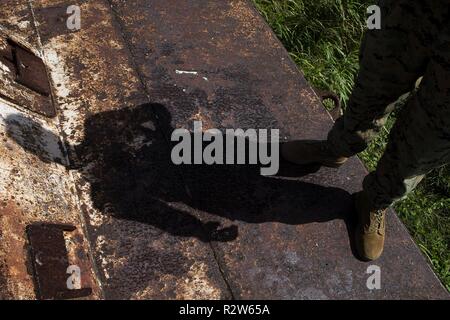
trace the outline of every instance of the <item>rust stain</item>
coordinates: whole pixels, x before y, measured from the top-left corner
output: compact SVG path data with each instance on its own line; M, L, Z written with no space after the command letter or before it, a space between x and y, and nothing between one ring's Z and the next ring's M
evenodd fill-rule
M23 217L22 209L13 201L9 201L0 206L0 230L2 230L2 239L0 247L0 260L4 260L4 272L6 275L6 281L8 290L14 298L25 299L34 299L35 295L32 276L29 271L29 265L27 247L25 239L25 231L26 223L20 218Z
M29 4L27 0L2 0L2 9L0 12L0 29L4 28L14 35L20 40L30 44L34 47L38 47L38 39L33 23L33 18L31 13L29 9Z

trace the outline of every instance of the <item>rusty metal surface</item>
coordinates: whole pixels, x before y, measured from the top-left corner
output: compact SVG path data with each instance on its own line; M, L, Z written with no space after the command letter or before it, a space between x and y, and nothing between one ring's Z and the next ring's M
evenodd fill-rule
M353 159L339 170L310 168L313 173L296 179L260 177L257 168L237 166L186 166L179 169L192 197L191 205L196 211L209 214L200 221L203 226L212 221L219 222L219 229L228 230L222 238L214 239L213 246L227 282L236 298L324 299L347 298L449 298L447 294L395 215L391 213L389 217L389 238L383 258L375 263L383 269L383 289L376 291L367 290L366 284L368 264L358 261L352 253L349 232L352 228L352 208L350 194L358 190L365 171L359 160ZM194 120L202 120L206 128L279 128L283 138L324 138L332 122L315 95L269 28L247 0L182 2L174 0L154 1L135 0L127 1L111 0L112 7L118 17L136 64L152 103L158 105L159 126L166 128L165 133L169 137L172 129L183 127L192 130ZM166 231L170 224L154 224ZM191 236L196 237L197 229L191 228Z
M201 0L193 2L170 0L78 0L82 14L82 30L72 32L65 27L66 8L74 3L68 0L34 0L30 2L38 30L14 27L13 21L26 21L26 1L16 1L17 11L7 9L12 18L0 13L0 22L31 43L39 36L43 46L38 50L47 66L58 114L56 119L41 119L22 110L20 105L0 101L0 132L2 136L0 159L0 229L3 240L0 244L0 284L6 282L5 296L34 298L24 233L25 225L42 220L80 225L78 238L84 258L77 260L87 272L87 280L94 297L125 299L254 299L376 299L449 298L447 294L393 211L388 218L388 237L385 254L376 264L382 268L382 290L370 291L366 286L368 264L354 258L350 239L353 211L350 194L359 190L365 171L358 159L352 159L338 170L310 167L300 171L284 164L278 177L262 177L255 166L174 166L170 160L170 134L174 128L184 127L192 130L194 120L202 120L205 128L279 128L283 139L302 138L323 139L332 124L331 118L271 30L247 0ZM77 250L69 247L69 256L75 259ZM12 250L24 253L13 257L6 255ZM91 254L94 265L87 258Z
M29 43L33 47L37 48L39 44L38 37L35 27L31 10L30 9L30 2L25 0L2 0L0 4L0 27L6 31L8 31L8 34L13 34L15 38L21 42Z
M0 227L2 238L0 245L0 264L6 284L5 289L8 293L10 298L21 299L31 299L36 297L36 292L33 277L30 254L30 246L26 234L26 226L32 224L40 222L67 223L73 224L83 229L73 182L65 168L66 158L64 150L56 135L57 127L51 121L37 118L34 114L28 114L19 110L16 106L0 100ZM88 245L82 232L77 232L72 235L73 239L68 247L71 264L78 265L81 269L83 282L94 289L93 298L99 297L99 288L94 276L88 252Z
M56 88L55 98L58 103L62 128L70 153L80 201L86 221L94 257L97 264L98 274L106 298L129 299L161 298L174 299L217 299L230 297L209 243L200 241L182 230L199 223L187 215L187 219L180 219L176 211L190 208L181 201L187 197L181 178L174 171L167 158L168 150L160 128L155 124L153 109L134 68L133 62L108 3L104 1L80 1L83 27L77 32L68 32L65 28L65 10L72 1L34 1L34 10L51 78ZM159 228L151 222L170 221L174 235ZM178 201L171 201L163 195L170 192L179 194Z
M38 223L27 226L27 233L30 243L31 258L34 271L34 279L37 286L38 298L46 300L63 299L71 299L89 296L92 294L92 289L87 287L81 288L68 288L67 283L68 275L67 271L70 265L64 232L74 232L77 228L72 225Z
M68 240L67 245L70 262L79 266L81 270L82 283L93 288L92 298L99 298L101 294L99 286L95 277L90 259L88 244L83 233L83 222L80 214L73 180L66 170L67 157L65 149L59 137L59 122L57 118L49 119L29 110L27 103L36 101L36 95L24 86L12 92L8 91L12 86L11 70L0 64L0 81L7 81L0 88L0 92L11 94L12 99L0 98L0 272L0 297L7 299L36 299L36 292L30 255L30 247L25 230L27 225L41 222L66 223L76 225L77 229ZM12 1L6 0L1 2L0 19L0 39L8 38L25 46L38 56L42 57L28 0L20 0ZM8 43L1 40L0 44Z

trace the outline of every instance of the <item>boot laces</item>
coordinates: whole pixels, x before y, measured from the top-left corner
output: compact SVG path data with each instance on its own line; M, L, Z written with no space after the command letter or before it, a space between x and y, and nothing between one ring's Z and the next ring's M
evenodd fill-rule
M376 210L373 214L374 221L371 221L375 223L370 223L369 231L372 232L379 231L382 229L384 217L384 211L382 210Z

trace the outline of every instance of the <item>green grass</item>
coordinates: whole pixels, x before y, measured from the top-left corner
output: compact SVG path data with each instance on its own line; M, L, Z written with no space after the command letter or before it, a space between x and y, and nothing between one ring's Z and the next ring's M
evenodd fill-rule
M354 77L358 69L358 57L360 41L365 27L366 9L373 1L359 0L253 0L258 9L268 22L312 85L319 88L332 90L340 95L344 106L347 101L354 83ZM450 165L431 172L409 196L395 205L398 214L422 251L429 259L434 269L446 287L450 290ZM369 170L373 170L384 150L389 132L395 120L395 113L390 116L383 131L370 145L368 149L359 155Z

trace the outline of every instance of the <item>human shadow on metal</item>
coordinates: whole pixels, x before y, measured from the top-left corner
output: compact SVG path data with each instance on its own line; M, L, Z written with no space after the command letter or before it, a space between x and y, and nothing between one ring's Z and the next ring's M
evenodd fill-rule
M170 141L172 130L170 112L161 104L146 104L138 106L94 114L87 118L84 125L84 139L81 144L69 147L71 164L68 168L79 170L83 177L90 185L92 205L103 214L116 219L123 219L151 225L174 236L183 237L195 237L205 242L214 241L231 241L238 237L238 228L234 221L243 221L249 223L277 222L294 225L341 219L347 222L349 233L353 208L350 194L345 190L308 183L291 177L300 176L317 171L318 167L304 167L290 166L282 162L280 174L276 176L260 176L260 165L173 165L171 158L171 149L175 143ZM9 135L30 152L43 152L42 148L36 148L18 138L13 124L31 120L27 118L19 120L12 118L5 121L10 124ZM37 154L45 162L52 158L47 155ZM42 137L52 134L43 129Z

